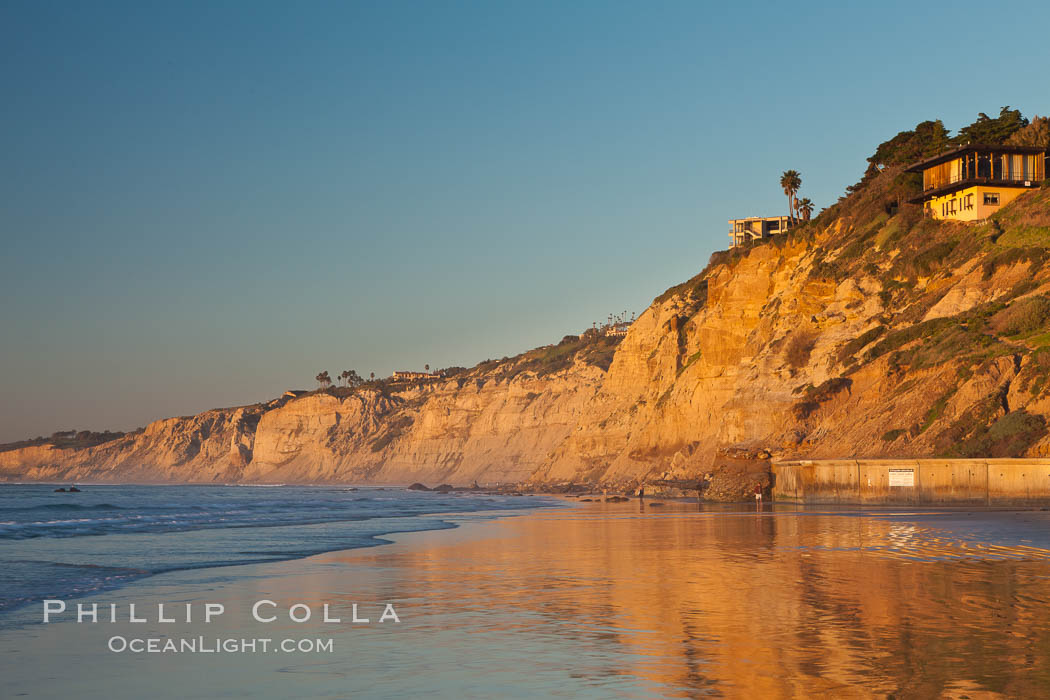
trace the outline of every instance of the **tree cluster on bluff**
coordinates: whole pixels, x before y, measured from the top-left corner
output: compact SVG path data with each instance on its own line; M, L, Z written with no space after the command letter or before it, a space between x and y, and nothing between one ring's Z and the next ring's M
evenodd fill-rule
M1050 118L1037 116L1030 121L1017 110L1004 106L996 119L981 112L976 121L960 130L953 138L941 120L923 121L911 130L902 131L892 138L880 144L874 153L867 159L868 165L861 181L847 188L847 195L860 191L887 168L902 167L936 155L950 147L970 144L997 145L1001 144L1050 147ZM921 176L913 175L906 178L908 185L917 190Z

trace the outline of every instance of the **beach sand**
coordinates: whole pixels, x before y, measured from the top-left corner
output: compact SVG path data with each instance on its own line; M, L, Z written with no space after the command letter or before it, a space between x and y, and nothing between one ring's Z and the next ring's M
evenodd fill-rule
M584 504L493 519L475 514L451 517L458 529L391 535L392 545L330 553L294 561L163 574L81 602L133 604L151 616L156 605L223 603L227 612L211 623L30 624L0 631L0 661L5 697L151 698L300 697L694 697L701 694L753 697L833 696L840 697L1017 697L1043 694L1050 684L1050 514L1042 512L903 511L726 506L699 511L695 503ZM332 652L286 653L112 653L106 643L112 638L189 637L331 640ZM251 621L251 605L262 598L276 602L279 620L266 624ZM283 612L296 602L312 606L314 619L297 625ZM401 622L377 622L387 601L394 606ZM342 623L328 625L318 620L325 602ZM370 624L350 623L353 602ZM39 619L41 607L22 611L25 620Z

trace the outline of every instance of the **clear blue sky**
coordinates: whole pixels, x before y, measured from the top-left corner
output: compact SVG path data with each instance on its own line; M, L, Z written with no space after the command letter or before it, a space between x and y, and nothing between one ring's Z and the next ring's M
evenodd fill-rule
M791 167L803 173L803 195L826 207L859 178L875 144L924 119L942 118L952 130L1007 104L1029 115L1050 113L1049 5L1000 6L983 3L419 2L32 2L0 4L0 229L3 239L0 321L0 441L71 429L130 429L160 417L264 400L292 387L310 388L318 370L388 373L393 369L469 365L551 342L620 310L642 311L656 294L700 271L712 251L725 247L728 217L785 212L778 173Z

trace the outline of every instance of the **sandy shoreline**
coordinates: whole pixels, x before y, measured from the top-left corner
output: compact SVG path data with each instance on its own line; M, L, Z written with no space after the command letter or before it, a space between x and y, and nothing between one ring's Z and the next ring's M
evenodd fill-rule
M340 551L292 561L162 574L86 601L141 606L222 603L227 611L211 624L42 624L0 632L0 657L8 695L102 697L190 697L347 697L405 697L427 692L447 697L536 696L689 696L704 692L771 697L826 693L862 696L895 692L922 695L980 690L1008 695L1024 694L1050 681L1050 613L1050 542L1047 512L987 512L973 517L959 511L814 511L733 507L697 512L697 505L666 502L661 508L636 501L541 510L491 520L490 514L443 516L461 527L391 535L387 546ZM106 643L114 636L332 640L333 651L321 653L112 653ZM279 619L262 625L251 618L251 605L261 599L272 600ZM285 612L297 603L315 611L311 622L291 623ZM377 622L386 603L395 606L401 622ZM325 603L340 623L319 622ZM354 603L370 623L350 623Z

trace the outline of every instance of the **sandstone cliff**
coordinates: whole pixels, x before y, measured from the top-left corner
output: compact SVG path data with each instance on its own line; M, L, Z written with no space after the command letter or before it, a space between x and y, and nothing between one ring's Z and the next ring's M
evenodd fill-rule
M1029 191L985 223L963 224L926 220L918 207L900 204L916 186L897 166L878 169L849 197L791 233L714 256L704 272L658 297L618 344L608 339L575 340L460 372L442 381L410 385L369 385L354 391L316 392L303 397L155 422L141 432L82 449L40 445L0 451L0 477L11 479L81 481L304 482L493 484L499 482L635 484L694 479L738 457L1041 456L1050 453L1050 268L1050 188Z
M319 393L247 407L213 410L194 416L156 421L142 431L93 447L60 449L47 444L0 451L0 477L20 480L236 483L251 482L455 483L459 484L520 482L533 473L574 428L605 374L603 369L578 357L566 367L546 374L520 368L529 364L527 356L439 382Z
M1043 268L1050 244L1050 189L1026 193L992 222L970 225L923 220L917 208L896 209L892 184L897 173L888 173L864 193L795 234L718 257L701 276L666 293L643 314L617 352L607 377L576 429L532 479L539 482L685 479L713 469L735 452L790 457L913 456L1043 456L1050 448L1046 427L1050 406L1050 275Z

